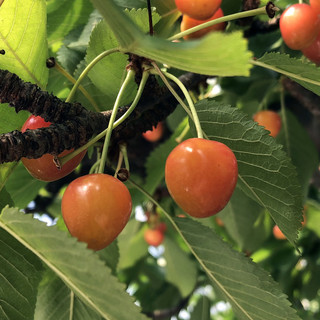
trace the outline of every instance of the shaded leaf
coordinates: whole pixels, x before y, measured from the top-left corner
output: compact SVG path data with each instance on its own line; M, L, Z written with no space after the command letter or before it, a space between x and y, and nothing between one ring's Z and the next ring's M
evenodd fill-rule
M93 251L86 249L84 243L80 243L74 238L68 237L67 233L58 230L54 227L46 227L43 223L23 214L16 209L12 208L5 208L2 212L0 218L0 226L14 237L20 242L25 244L36 255L52 270L55 272L76 295L81 300L94 311L107 319L117 319L121 320L132 319L146 319L146 317L139 313L138 307L133 304L133 299L125 293L124 285L119 283L115 277L111 275L110 268L109 270ZM121 301L121 308L118 307Z
M281 113L282 117L282 122L283 124L282 129L277 137L277 141L284 145L284 149L292 160L292 162L296 167L299 181L302 188L304 198L306 198L308 192L310 179L317 168L319 163L319 159L317 150L309 135L301 125L294 115L286 109Z
M145 164L147 174L146 181L144 187L152 195L156 189L162 181L164 177L165 162L172 149L176 147L178 144L175 139L180 135L187 124L187 118L185 118L176 129L175 131L168 140L161 144L151 152ZM189 137L189 134L185 136L185 139Z
M201 100L196 106L202 127L204 131L210 139L219 141L227 145L234 153L237 159L239 172L238 179L238 184L244 192L268 211L276 223L292 244L297 236L297 231L301 227L302 215L302 206L301 191L298 183L296 171L286 153L282 150L282 146L276 143L275 139L269 136L269 132L250 119L247 115L235 108L209 100Z
M38 180L32 177L29 172L25 169L24 165L20 162L16 169L11 175L8 180L6 184L7 191L9 192L16 207L23 208L27 207L27 206L36 196L41 188L45 186L47 183L43 181Z
M320 69L313 64L307 62L303 62L302 60L290 57L289 55L277 53L266 53L264 56L257 60L257 65L264 67L270 68L270 69L283 74L287 76L315 94L320 95Z
M102 318L90 309L76 297L72 293L62 280L55 275L52 271L48 270L47 271L39 287L36 308L34 318L34 320L44 320L42 319L51 320L67 320L71 319L82 320L101 320Z
M265 213L263 208L256 202L243 193L243 192L240 188L236 188L229 202L223 211L219 212L219 216L223 222L231 238L236 241L241 250L247 250L250 252L254 251L260 247L270 234L271 226L271 220Z
M118 242L120 254L118 266L118 269L123 269L131 267L136 264L138 260L139 260L148 254L148 245L144 239L144 230L141 226L141 223L134 219L131 219L121 233L118 238Z
M195 263L178 245L178 244L166 236L164 240L165 249L164 256L166 260L166 265L165 270L166 276L166 280L176 286L179 290L182 297L187 297L195 288L197 280L197 267Z
M0 253L0 309L0 319L29 320L33 320L34 311L36 303L37 289L39 283L41 279L42 272L42 265L38 258L22 244L4 230L0 228L0 244L1 248Z
M299 318L295 313L286 297L280 290L277 283L262 269L242 254L233 250L228 244L224 242L209 228L202 225L196 221L185 218L174 218L174 222L180 230L182 236L196 258L207 274L217 292L231 303L234 312L239 319L258 319L262 320L279 319L294 320Z

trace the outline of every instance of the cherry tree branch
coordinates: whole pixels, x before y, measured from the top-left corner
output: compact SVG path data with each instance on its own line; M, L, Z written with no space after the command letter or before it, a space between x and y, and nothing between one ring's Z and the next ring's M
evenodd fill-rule
M35 115L42 116L45 120L53 123L50 127L27 131L23 133L17 130L0 135L0 163L18 161L23 157L38 158L47 153L57 155L66 149L77 148L88 142L91 137L104 130L108 125L111 111L100 113L85 109L80 103L65 103L53 95L41 90L36 85L22 81L18 76L7 71L0 70L0 103L7 103L17 111L26 110ZM160 86L154 77L150 77L142 97L137 107L124 123L115 129L112 136L112 143L124 142L150 129L160 121L164 120L176 108L176 102L165 86ZM190 88L202 81L204 76L188 73L181 77L181 81ZM117 118L124 114L129 106L124 106L119 109Z

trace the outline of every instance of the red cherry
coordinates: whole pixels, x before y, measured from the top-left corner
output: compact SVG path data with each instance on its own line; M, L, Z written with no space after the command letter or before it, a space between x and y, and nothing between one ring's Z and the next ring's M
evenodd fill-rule
M128 222L132 208L132 203L131 196L126 186L116 178L106 174L90 174L78 178L69 184L63 196L61 205L63 218L68 229L71 235L88 244L88 248L95 250L99 250L104 248L110 244L119 234Z
M185 15L187 15L192 18L194 19L201 20L205 20L209 18L217 11L221 4L222 0L196 0L198 1L192 0L175 0L176 5L178 10Z
M278 134L281 128L282 124L280 116L276 112L269 110L258 111L253 117L253 120L263 127L265 127L266 130L270 131L270 135L274 137L276 137Z
M35 159L22 158L21 160L24 165L30 174L34 177L39 180L46 181L54 181L60 179L65 176L72 172L79 164L83 158L87 150L85 150L73 158L69 161L59 170L56 166L53 161L54 157L50 154L44 154L42 157ZM32 130L44 127L48 127L52 124L50 122L46 122L42 117L32 115L26 120L20 132L24 132L28 129ZM73 150L66 150L59 154L59 157L65 156L73 151Z
M146 140L151 142L155 142L161 139L163 135L164 129L163 123L161 122L159 122L155 128L153 125L152 130L149 130L143 133L142 134L142 135Z
M203 21L194 19L188 16L184 15L180 26L181 32L182 32L206 22L220 18L224 16L224 14L221 8L219 8L214 14L211 18L208 19ZM226 28L226 23L223 22L206 28L190 34L185 36L184 37L185 40L194 39L200 38L212 31L222 31Z
M144 233L144 238L147 243L152 246L158 246L162 243L164 239L164 235L160 230L156 229L146 229Z
M166 233L167 227L166 223L162 222L160 222L156 227L156 229L163 233L164 235L165 231Z
M220 142L207 140L199 138L191 138L181 143L171 152L166 161L165 170L165 178L168 190L174 200L185 212L194 217L200 218L212 216L222 210L226 205L230 199L236 185L238 172L237 161L233 153L227 146Z
M320 13L320 0L310 0L310 5L319 15Z
M303 55L309 59L311 61L318 65L320 65L320 33L319 33L315 40L307 47L302 50Z
M292 49L296 50L300 50L305 48L309 46L316 37L320 30L320 20L317 14L314 9L310 6L306 4L294 4L287 8L282 14L280 18L280 29L282 37L287 46Z

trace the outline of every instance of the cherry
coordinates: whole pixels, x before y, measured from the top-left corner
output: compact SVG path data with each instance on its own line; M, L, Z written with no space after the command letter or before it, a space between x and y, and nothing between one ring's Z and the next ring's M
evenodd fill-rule
M320 19L314 9L310 5L304 4L294 4L287 8L282 14L280 18L280 29L282 37L287 46L292 49L296 50L300 50L305 48L309 46L316 37L320 30Z
M320 33L319 33L315 40L307 47L302 50L303 55L309 59L311 61L318 65L320 65Z
M35 159L22 158L21 160L25 167L32 176L39 180L46 181L54 181L60 179L65 176L72 172L79 164L83 158L87 150L85 150L73 158L64 165L63 165L61 169L57 168L53 161L54 157L50 154L45 154L39 158ZM44 127L48 127L52 124L50 122L46 122L42 117L32 115L26 120L20 132L24 132L28 129L32 130ZM64 150L58 157L64 156L73 151L74 150Z
M144 233L144 238L147 243L152 246L158 246L163 242L164 238L164 234L158 229L146 229Z
M165 168L165 178L168 190L174 200L185 212L194 217L201 218L212 216L222 210L229 201L237 182L238 168L236 159L233 153L227 146L220 142L207 140L200 138L192 138L184 141L174 148L167 158Z
M258 111L253 117L253 120L263 127L265 127L266 130L270 131L270 135L273 137L276 137L281 129L282 123L280 116L276 112L269 110Z
M121 182L112 176L99 173L101 174L89 174L76 179L69 184L63 196L61 205L63 218L68 229L71 235L75 237L80 241L87 243L88 247L94 250L99 250L104 248L110 244L119 234L128 222L132 208L132 203L131 196L126 186Z
M153 125L152 130L149 130L143 133L142 134L142 135L146 140L151 142L155 142L161 139L163 135L164 129L163 123L161 122L160 121L156 127L154 127Z
M273 228L273 234L276 239L282 240L286 239L286 236L285 236L277 225L276 224Z
M217 11L221 4L222 0L196 0L198 1L190 0L175 0L176 5L178 10L185 15L186 15L194 19L201 20L205 20L209 18Z
M320 0L310 0L310 5L319 15L320 13Z
M189 29L197 26L203 23L220 18L224 16L224 14L221 8L219 8L214 14L213 16L208 19L203 21L194 19L186 15L183 16L182 21L180 26L181 32L185 31ZM226 23L223 22L203 29L185 36L184 37L185 40L194 39L200 38L212 31L222 31L226 28Z
M156 225L156 229L163 233L164 235L165 231L166 233L167 227L166 223L162 222L160 222Z

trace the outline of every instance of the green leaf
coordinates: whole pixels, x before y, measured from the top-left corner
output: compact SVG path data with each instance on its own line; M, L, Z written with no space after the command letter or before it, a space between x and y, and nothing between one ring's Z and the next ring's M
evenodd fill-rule
M126 294L124 285L119 283L115 277L111 275L110 268L109 270L93 251L86 249L85 244L79 242L74 238L68 237L67 233L58 230L54 227L47 227L45 224L26 215L13 208L7 208L2 211L0 218L0 226L28 248L61 279L75 294L78 298L93 310L107 319L131 320L132 319L146 319L146 317L139 313L138 307L134 305L133 300L130 296Z
M179 229L183 238L211 281L216 292L229 301L232 306L234 312L239 319L256 319L263 320L278 319L295 320L300 318L295 313L286 297L280 290L277 283L273 281L269 274L242 254L233 250L228 244L224 242L209 228L202 225L196 221L188 218L174 218L174 222Z
M244 192L268 211L281 230L293 245L297 235L297 230L301 227L302 215L302 206L301 191L298 183L295 169L288 157L282 149L282 146L276 143L275 139L269 136L269 132L250 119L247 115L235 108L209 100L204 100L196 104L196 106L202 128L210 139L219 141L227 145L234 153L237 159L239 172L238 179L238 184Z
M34 320L57 320L55 319L64 320L74 319L81 320L101 320L102 318L84 304L76 297L72 293L68 287L64 284L62 280L55 275L51 270L47 270L43 279L39 286L36 308L34 318Z
M48 40L51 47L55 44L61 45L64 38L69 32L78 26L87 23L89 16L93 9L92 5L90 1L84 0L75 0L71 1L67 0L47 0L48 23Z
M0 192L0 210L6 206L6 205L13 206L14 206L13 200L12 199L10 195L7 191L6 188L2 188Z
M42 266L38 258L20 243L4 230L0 228L0 243L1 247L0 254L0 302L0 319L29 320L34 320L33 316L36 303L37 289L39 283L41 279L42 272Z
M241 32L236 32L229 34L218 32L214 32L200 40L194 41L187 41L178 43L158 38L145 35L130 21L112 1L91 0L105 19L118 41L123 52L130 52L140 56L166 64L172 67L192 72L209 75L228 76L248 76L250 68L249 60L252 55L247 49L247 42L243 37Z
M247 42L243 37L241 32L234 32L230 34L219 32L212 32L201 40L178 42L173 42L153 37L147 36L137 45L132 48L131 52L136 54L162 63L175 68L191 72L208 75L223 76L249 76L250 65L249 61L251 54L247 49Z
M26 120L29 117L30 113L26 111L21 111L17 114L14 109L14 108L8 106L8 104L0 104L0 134L3 133L7 133L21 128L23 124Z
M164 177L165 162L172 149L176 147L177 143L175 139L180 135L187 124L187 118L182 121L173 134L168 140L161 144L155 149L151 153L148 158L145 165L147 174L146 181L144 187L152 195L156 189L162 181ZM188 138L188 134L187 136L184 138Z
M121 233L118 238L118 242L120 254L118 266L118 269L123 269L128 268L132 266L139 260L147 255L148 251L148 245L145 241L143 236L144 234L144 230L141 226L141 223L134 219L131 219Z
M262 207L242 192L240 188L236 188L228 204L223 211L219 212L219 216L222 220L231 238L236 241L236 242L242 251L247 250L250 252L254 251L260 247L270 234L271 226L271 219L265 213Z
M17 162L12 162L10 163L5 163L0 165L0 191L3 188L8 178L15 168L17 164Z
M32 177L21 162L20 162L16 169L11 175L8 180L6 184L7 191L9 192L16 207L25 208L36 196L41 188L45 186L46 182L38 180Z
M305 199L308 193L310 180L312 176L317 169L319 163L319 159L317 150L309 135L301 125L300 123L292 113L286 109L282 113L282 121L283 125L282 129L277 137L277 141L284 145L284 149L292 160L292 163L296 166L298 175L299 182L302 187L303 195Z
M46 5L44 0L26 0L21 2L13 1L4 1L0 7L1 24L0 25L0 48L5 50L6 54L0 57L0 69L8 70L16 74L25 81L34 83L43 88L45 88L48 78L48 70L45 62L47 58L46 23Z
M180 292L182 297L187 297L195 288L197 280L197 268L195 263L178 245L178 244L166 236L164 242L165 249L164 256L166 260L165 272L166 276L166 280L174 285L178 288Z
M198 301L191 314L191 316L190 320L200 320L198 319L205 320L210 320L210 313L211 303L209 299L205 296L201 296Z
M126 70L126 66L128 63L128 56L121 53L114 53L99 61L98 63L89 73L89 78L98 89L105 94L106 100L105 98L104 109L111 109L123 81ZM87 51L86 59L87 65L101 53L110 49L118 47L117 41L105 22L101 21L95 28L92 33ZM121 104L126 104L133 100L135 95L137 86L135 82L133 81L126 91L125 95L121 101Z
M265 55L256 61L253 61L253 64L259 66L267 68L283 74L287 76L315 94L320 95L320 69L315 66L315 65L295 58L291 58L287 54L273 53L266 53Z

